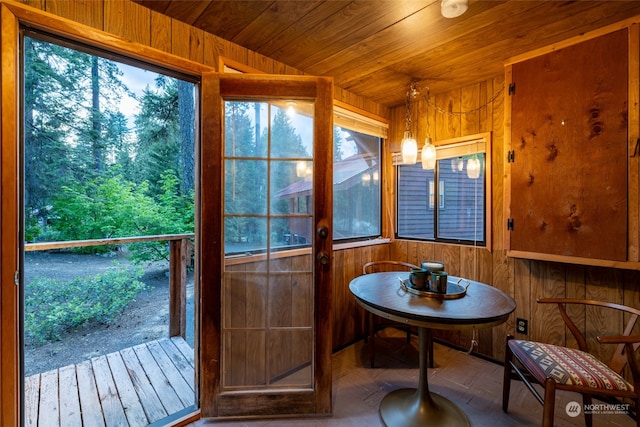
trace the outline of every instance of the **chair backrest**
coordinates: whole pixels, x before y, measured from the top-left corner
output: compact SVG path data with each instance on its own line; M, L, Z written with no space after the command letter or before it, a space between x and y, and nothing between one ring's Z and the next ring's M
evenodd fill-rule
M614 334L619 337L628 337L632 333L640 315L640 310L630 307L618 304L594 300L576 299L562 299L551 298L547 299L538 299L539 303L557 303L561 315L565 323L577 341L580 350L588 352L589 351L585 337L567 313L566 304L600 307L604 309L600 314L605 316L614 315L614 311L622 312L624 317L628 319L623 331L615 331ZM625 344L618 344L607 365L616 372L621 373L627 364L628 359L625 353ZM633 343L633 350L636 351L640 343Z
M405 262L388 260L381 260L379 261L375 261L367 262L363 267L363 274L367 274L376 272L395 271L410 271L411 268L420 268L413 264Z

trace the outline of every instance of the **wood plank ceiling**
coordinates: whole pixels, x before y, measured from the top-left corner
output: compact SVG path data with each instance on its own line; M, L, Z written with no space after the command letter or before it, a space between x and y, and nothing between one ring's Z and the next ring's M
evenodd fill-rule
M469 0L468 11L456 18L444 18L441 14L440 0L247 0L184 1L180 0L134 0L146 7L187 23L312 75L332 76L337 86L390 107L403 104L410 83L417 80L420 87L428 87L432 93L441 93L497 76L504 72L504 63L510 58L640 14L640 1L571 1Z

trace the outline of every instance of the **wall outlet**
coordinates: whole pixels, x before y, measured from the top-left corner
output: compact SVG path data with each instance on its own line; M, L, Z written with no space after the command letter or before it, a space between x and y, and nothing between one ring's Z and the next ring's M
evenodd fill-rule
M528 334L528 320L519 318L517 318L516 321L516 332L526 335Z

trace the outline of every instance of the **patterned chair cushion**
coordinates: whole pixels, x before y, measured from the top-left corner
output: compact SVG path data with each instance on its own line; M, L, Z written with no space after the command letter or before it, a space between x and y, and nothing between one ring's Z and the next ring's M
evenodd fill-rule
M521 363L542 383L548 378L553 378L558 384L576 385L602 389L633 391L633 385L628 382L605 364L590 354L579 350L536 342L512 339L508 341L509 348Z

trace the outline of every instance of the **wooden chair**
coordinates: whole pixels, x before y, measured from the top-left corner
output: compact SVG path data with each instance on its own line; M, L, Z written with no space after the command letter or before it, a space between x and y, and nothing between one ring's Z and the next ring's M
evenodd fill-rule
M368 316L365 326L366 337L370 343L370 367L374 368L375 356L375 335L378 331L388 327L394 327L405 330L407 343L409 343L411 331L407 325L396 322L392 322L368 312ZM400 271L410 271L411 268L420 268L410 263L397 261L385 260L381 261L374 261L366 263L363 267L363 274L367 274L377 272Z
M525 340L517 340L510 336L507 339L503 385L503 410L507 413L511 379L520 378L543 406L543 427L552 427L554 422L554 407L556 390L566 390L583 394L583 405L591 405L593 396L605 399L613 397L630 399L634 401L636 414L640 406L640 377L634 353L640 342L640 335L631 335L640 314L640 310L622 305L592 300L574 299L552 299L539 299L538 303L553 303L557 304L564 322L577 341L580 350ZM621 334L613 336L597 336L599 344L617 344L616 350L608 363L604 363L588 352L587 342L578 328L568 315L566 306L576 304L585 307L599 307L600 315L613 315L616 311L623 312L628 321ZM622 371L628 364L634 383L630 383L622 377ZM588 411L584 411L586 426L592 426L592 414ZM534 382L544 387L544 399L533 386ZM636 417L637 426L640 427L640 417Z

